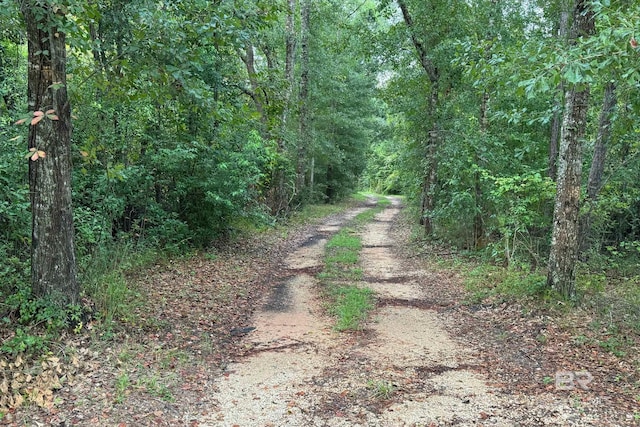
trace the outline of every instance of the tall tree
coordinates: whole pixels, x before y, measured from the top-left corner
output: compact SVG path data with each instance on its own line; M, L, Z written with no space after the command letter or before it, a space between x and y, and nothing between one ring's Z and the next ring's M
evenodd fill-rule
M423 178L421 205L421 223L423 224L426 234L431 234L433 230L432 212L435 206L435 189L437 178L437 160L436 158L440 136L437 118L439 98L439 87L440 73L438 68L432 60L426 47L419 37L415 28L413 17L405 0L396 0L401 10L404 21L407 27L421 65L425 72L431 85L429 103L429 110L427 113L430 123L430 129L426 146L426 169Z
M301 69L299 99L299 138L297 158L296 175L296 187L298 194L304 189L305 185L306 173L310 139L309 130L309 78L310 74L309 65L310 58L309 45L310 21L311 7L310 0L303 0L301 14ZM313 181L312 175L309 181Z
M557 178L557 164L561 133L562 121L562 99L564 96L565 86L561 80L556 89L556 97L554 100L554 105L553 114L551 122L551 129L549 145L549 158L548 175L555 181ZM561 0L557 31L557 38L560 39L561 43L565 42L568 34L569 18L569 10L570 8L568 0Z
M598 128L593 153L593 157L587 181L586 198L587 209L581 219L580 232L581 241L580 245L581 251L586 250L591 238L592 218L593 210L596 205L599 193L602 188L607 150L610 143L611 136L612 116L617 102L616 89L616 85L612 80L605 85L603 102L598 123Z
M548 266L547 286L557 291L566 298L571 299L575 298L575 275L579 249L579 216L581 199L582 149L583 139L586 129L586 122L591 88L585 83L579 83L574 85L567 91L559 151L557 189L554 211L552 238ZM577 0L573 16L574 20L570 38L575 44L579 38L586 38L595 33L594 17L587 0Z
M32 212L32 245L31 270L33 293L38 296L49 298L55 303L61 305L77 303L79 296L79 285L77 281L71 189L71 117L66 82L66 35L62 28L68 12L66 6L33 0L22 0L19 5L26 25L28 42L28 108L34 115L29 129L28 146L32 154L29 164L29 176Z

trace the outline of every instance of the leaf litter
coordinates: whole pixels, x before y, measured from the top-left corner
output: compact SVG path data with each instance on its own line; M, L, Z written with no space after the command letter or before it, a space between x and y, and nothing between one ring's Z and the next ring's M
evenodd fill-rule
M300 228L285 238L266 236L240 241L218 250L215 258L203 254L189 259L162 263L131 277L142 302L111 328L87 330L60 338L58 350L33 361L20 356L0 359L0 411L7 411L0 421L2 425L196 426L215 412L216 379L231 374L224 368L252 353L239 330L251 333L251 315L287 273L279 265L285 254L309 238L309 229ZM476 305L463 304L465 293L458 273L435 266L430 258L417 256L409 241L409 225L396 221L391 235L399 244L397 253L409 272L419 264L428 272L422 279L422 286L428 290L429 308L438 312L450 335L465 346L474 348L482 361L473 366L497 392L509 398L502 410L509 411L517 425L547 425L546 420L564 417L564 425L640 425L640 369L637 354L639 337L630 335L627 354L611 352L590 335L588 311L575 311L570 318L519 303L487 302ZM400 369L380 370L361 349L375 336L366 331L345 337L342 363L314 378L307 390L301 389L287 405L292 410L320 386L333 385L335 389L320 396L314 412L322 419L338 418L354 426L364 415L353 408L359 405L379 415L416 393L442 393L439 385L426 381L436 375L456 372L457 367L438 365L432 369L413 367L413 379ZM587 389L557 390L556 373L589 371L594 379ZM363 373L380 380L347 387L339 378L342 374ZM479 411L475 425L492 425L496 411ZM460 397L463 405L472 397ZM426 425L453 425L434 422Z

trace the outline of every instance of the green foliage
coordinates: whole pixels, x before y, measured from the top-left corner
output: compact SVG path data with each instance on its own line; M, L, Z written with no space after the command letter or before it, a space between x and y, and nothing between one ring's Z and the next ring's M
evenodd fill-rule
M29 354L40 354L48 349L47 340L42 335L29 333L20 327L15 329L15 335L7 340L6 340L0 348L0 352L12 355L16 355L24 353Z
M1 328L14 327L14 332L5 339L0 347L0 352L15 355L21 353L36 355L49 349L49 343L64 330L78 330L82 328L82 323L86 313L85 309L79 305L70 305L62 308L51 299L35 298L31 293L30 287L24 285L8 295L0 302Z
M629 338L625 339L621 339L618 335L614 336L610 336L605 340L599 342L599 346L602 348L618 357L622 357L626 356L626 351L623 349L634 344L633 340Z
M552 209L555 192L555 185L549 177L544 176L538 171L525 171L521 175L506 177L491 177L484 170L483 179L491 181L488 199L496 209L496 213L486 233L500 233L501 241L490 244L491 256L495 261L510 264L517 262L517 258L525 262L530 262L536 265L541 264L539 257L542 241L546 235L540 235L540 231L548 227L548 216Z
M356 31L356 22L346 22L342 25L332 28L316 25L321 22L343 22L343 10L353 10L347 2L339 6L317 2L315 7L311 31L310 74L310 108L312 145L307 148L313 161L314 186L311 190L311 199L333 202L348 196L357 188L359 177L366 167L366 153L379 125L379 112L376 100L375 88L376 76L369 64L372 58L359 57L356 53L361 45L359 39L352 36L351 30ZM311 172L311 166L307 161L304 167Z
M546 276L517 269L510 269L496 266L486 265L480 265L465 273L465 287L470 293L467 300L471 303L479 303L485 301L491 301L516 300L546 297L548 292L546 288Z

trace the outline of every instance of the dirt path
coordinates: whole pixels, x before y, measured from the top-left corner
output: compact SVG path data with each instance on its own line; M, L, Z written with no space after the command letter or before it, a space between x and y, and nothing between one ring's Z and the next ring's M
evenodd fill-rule
M50 357L51 367L36 363L42 375L28 384L33 369L17 361L8 366L13 390L22 377L31 396L41 389L45 404L24 405L0 418L0 425L17 426L228 426L250 427L313 426L638 426L639 403L624 392L624 361L596 348L571 344L571 336L542 313L524 313L522 305L505 303L482 306L461 305L465 293L454 271L438 268L408 246L409 227L403 223L399 201L391 198L392 204L360 231L363 247L359 257L364 278L359 285L371 288L376 293L376 307L362 332L338 333L333 328L334 320L323 315L316 277L322 269L326 241L365 207L352 209L345 214L330 217L318 226L308 225L293 230L286 236L242 243L214 256L199 255L180 262L171 261L140 273L136 289L144 297L109 335L102 330L67 336L60 357ZM552 380L556 371L585 371L594 373L593 388L559 390ZM545 344L538 339L542 333L550 338ZM0 377L0 388L9 384Z
M215 413L199 424L209 426L362 426L519 425L569 425L576 414L568 407L557 402L506 396L489 386L479 367L481 362L475 349L453 339L447 331L445 316L429 294L429 272L411 268L397 253L391 230L400 208L399 201L394 199L392 205L379 214L362 233L363 246L361 261L366 285L376 292L378 307L365 331L357 334L340 334L332 330L331 320L323 316L315 295L315 276L321 269L325 243L329 234L337 231L346 220L359 212L355 210L339 220L324 224L284 261L283 266L290 274L289 278L276 286L269 298L253 319L252 324L256 329L245 337L246 356L229 365L225 373L216 381L217 391L214 397L218 404ZM545 409L546 404L557 405Z

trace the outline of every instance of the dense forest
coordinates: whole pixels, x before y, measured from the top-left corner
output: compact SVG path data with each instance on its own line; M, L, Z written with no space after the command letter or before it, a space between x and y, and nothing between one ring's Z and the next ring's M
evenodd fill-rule
M0 312L4 322L66 324L81 311L82 301L97 299L100 269L110 260L154 250L177 254L206 246L240 231L269 226L309 203L335 203L359 189L405 195L424 238L477 256L486 262L537 274L536 292L555 291L554 298L580 300L580 274L636 276L640 251L640 46L640 4L630 0L483 1L387 0L173 0L3 0L0 15Z

